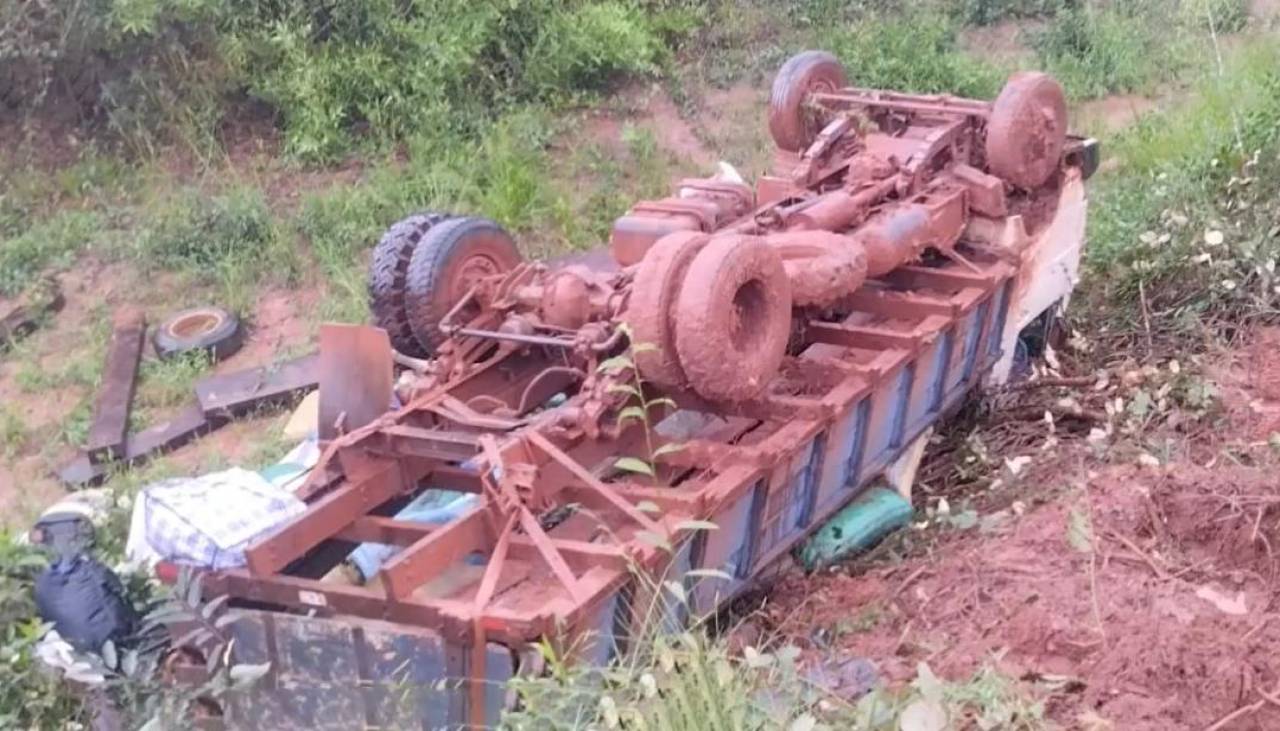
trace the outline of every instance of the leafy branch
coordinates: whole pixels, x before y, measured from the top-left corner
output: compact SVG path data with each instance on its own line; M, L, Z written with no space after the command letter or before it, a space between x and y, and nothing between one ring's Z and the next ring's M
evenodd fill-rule
M634 420L640 422L644 432L647 460L629 456L619 457L613 465L623 471L647 476L657 485L657 461L661 456L682 450L684 444L670 442L655 446L652 410L665 408L673 410L677 407L673 399L663 396L651 398L646 391L646 385L637 363L637 355L658 350L656 345L648 343L636 343L631 338L631 332L625 323L620 326L628 338L629 345L626 351L599 364L598 371L607 375L623 375L626 380L610 384L606 390L610 393L621 393L629 396L629 403L618 413L618 423L621 427Z

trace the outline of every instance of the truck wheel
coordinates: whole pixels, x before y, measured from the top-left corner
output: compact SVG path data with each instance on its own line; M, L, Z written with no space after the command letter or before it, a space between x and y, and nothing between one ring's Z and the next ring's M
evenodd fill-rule
M847 86L845 71L836 57L825 51L810 50L794 55L783 64L773 82L769 108L768 122L770 134L778 147L786 151L802 152L811 144L827 121L807 105L809 95L816 92L833 92Z
M511 236L495 222L484 218L458 217L440 224L428 231L412 253L406 272L405 307L410 329L426 355L432 355L445 338L439 327L441 320L476 283L489 276L509 271L521 263L522 258ZM478 312L464 313L458 320L463 323Z
M162 322L154 332L152 340L157 356L162 360L167 360L177 355L200 350L208 353L211 360L217 362L229 357L240 349L243 343L243 329L239 318L227 310L217 307L200 307L179 312Z
M375 247L371 259L368 276L368 296L374 324L388 332L393 348L406 355L420 357L426 354L414 336L405 309L405 280L410 258L420 240L430 229L448 218L447 214L432 212L421 212L407 217L392 225L385 233Z
M1061 86L1049 75L1037 72L1021 72L1011 77L993 104L987 125L985 148L988 167L992 173L1018 188L1033 189L1045 183L1059 167L1065 145L1068 125L1066 100Z
M735 402L750 399L762 391L780 368L791 329L791 286L778 252L757 237L730 235L713 237L690 263L672 319L680 363L691 387L701 396L713 402Z
M632 344L647 346L634 356L642 378L657 385L667 387L682 387L687 382L680 366L671 324L671 313L679 295L684 277L693 258L707 243L709 236L700 232L680 231L666 235L653 244L638 266L624 318L631 330Z

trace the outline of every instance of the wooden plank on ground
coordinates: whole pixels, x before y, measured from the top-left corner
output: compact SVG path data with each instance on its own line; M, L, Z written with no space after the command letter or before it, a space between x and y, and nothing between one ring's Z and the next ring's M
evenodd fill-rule
M243 415L263 406L287 401L303 391L315 388L318 384L319 364L318 355L311 354L277 364L207 377L196 383L195 392L205 415L209 418L225 418Z
M119 309L114 315L112 331L101 382L96 399L85 450L91 463L100 464L124 457L128 423L145 337L146 323L144 314L140 308L130 306Z
M194 402L189 404L173 417L134 434L126 440L123 464L134 465L140 464L155 456L180 447L210 430L213 426L206 418L199 404ZM87 454L82 453L59 471L58 478L69 487L81 488L98 484L105 478L109 470L109 465L91 463Z

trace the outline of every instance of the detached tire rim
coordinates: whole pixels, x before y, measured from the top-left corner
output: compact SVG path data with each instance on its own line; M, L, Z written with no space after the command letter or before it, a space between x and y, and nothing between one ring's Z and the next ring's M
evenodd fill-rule
M222 320L217 314L207 311L197 311L184 315L178 316L175 320L170 322L167 328L170 334L177 339L187 340L201 337L214 331Z
M227 358L239 350L243 342L243 330L240 320L232 313L220 307L202 307L181 311L162 322L154 332L152 340L157 355L164 360L186 353L200 351L206 352L214 362Z

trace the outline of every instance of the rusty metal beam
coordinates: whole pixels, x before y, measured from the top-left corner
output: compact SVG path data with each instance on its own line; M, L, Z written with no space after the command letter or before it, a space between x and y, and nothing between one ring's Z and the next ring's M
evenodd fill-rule
M429 532L385 563L379 572L388 598L398 601L404 599L431 577L455 562L462 560L471 553L483 550L491 535L486 519L488 515L485 506L473 509L437 529Z
M334 536L356 519L405 490L399 465L393 461L386 461L360 482L347 484L336 489L309 507L306 513L276 528L268 535L254 542L246 551L246 562L253 576L261 577L277 572L321 542Z
M126 306L115 313L103 374L88 433L85 450L91 464L100 464L124 457L127 430L143 346L145 342L146 321L142 309Z

